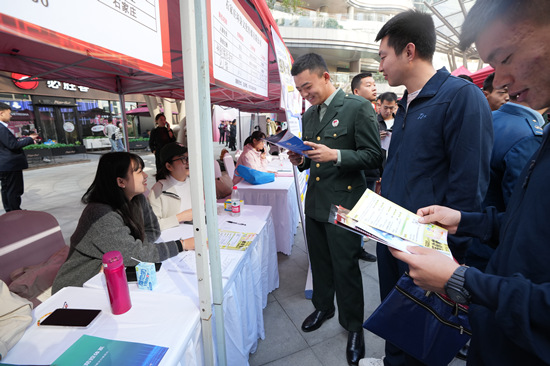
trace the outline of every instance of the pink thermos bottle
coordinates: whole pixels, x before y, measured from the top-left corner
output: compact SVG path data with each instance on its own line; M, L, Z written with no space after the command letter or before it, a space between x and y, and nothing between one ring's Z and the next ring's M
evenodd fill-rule
M114 315L122 314L128 311L132 307L131 302L125 269L123 262L123 257L119 251L111 251L103 254L103 267L111 305L112 311Z

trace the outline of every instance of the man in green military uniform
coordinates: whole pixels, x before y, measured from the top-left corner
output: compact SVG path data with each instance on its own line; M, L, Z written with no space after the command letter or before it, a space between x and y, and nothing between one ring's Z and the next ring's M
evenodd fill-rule
M335 312L334 299L335 293L339 311L339 322L349 333L346 354L349 364L356 365L365 354L362 328L364 303L361 273L358 262L362 240L361 236L340 228L328 222L329 211L332 204L351 209L363 194L366 188L363 170L378 167L382 160L376 117L373 109L365 99L336 89L331 82L326 64L320 55L310 53L295 59L291 72L298 90L313 106L306 111L303 117L303 138L306 144L312 147L306 157L290 152L289 156L292 163L301 170L310 169L310 175L305 202L306 230L313 282L313 304L316 310L304 320L302 331L309 332L318 329L326 319L333 317Z

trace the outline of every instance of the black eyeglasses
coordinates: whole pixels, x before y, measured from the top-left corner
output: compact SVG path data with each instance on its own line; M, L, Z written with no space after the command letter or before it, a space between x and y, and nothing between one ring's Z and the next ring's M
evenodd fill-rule
M176 161L181 160L183 162L187 163L189 162L189 158L184 156L181 157L177 158L176 158L171 161L173 164Z

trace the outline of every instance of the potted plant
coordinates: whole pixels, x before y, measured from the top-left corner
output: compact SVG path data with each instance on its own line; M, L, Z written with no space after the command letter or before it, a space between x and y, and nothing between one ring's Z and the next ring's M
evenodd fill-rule
M144 149L148 147L149 143L149 139L148 138L144 138L140 137L138 138L129 138L129 146L131 150L142 149Z
M49 145L38 144L34 144L36 145L28 145L24 147L23 146L23 150L27 159L40 158L51 158L52 156L52 150L47 146Z

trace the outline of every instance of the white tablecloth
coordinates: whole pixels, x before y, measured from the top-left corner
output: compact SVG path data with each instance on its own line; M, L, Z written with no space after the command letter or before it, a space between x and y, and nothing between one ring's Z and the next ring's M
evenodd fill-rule
M33 321L22 338L1 362L6 363L37 365L49 365L84 334L109 339L158 345L169 348L159 365L192 365L203 364L200 319L199 311L195 303L187 296L147 292L131 292L132 308L126 313L119 315L112 315L108 295L104 289L65 287L36 308L33 312ZM37 326L37 320L57 308L63 307L65 301L69 308L101 309L103 313L87 328L55 327Z
M241 199L244 201L245 207L248 205L258 205L271 206L273 215L277 251L290 256L299 220L299 209L296 194L296 190L293 177L276 177L274 182L258 185L253 185L245 181L240 182L237 185Z
M228 276L222 279L224 295L224 319L226 339L227 360L231 361L230 365L248 365L248 355L256 350L258 338L265 339L265 334L263 320L263 309L267 304L267 297L268 293L279 287L279 280L274 228L270 207L245 205L240 217L230 216L228 212L219 209L218 222L221 229L247 233L252 232L257 234L252 243L246 251L220 250L222 261L226 256L236 256L240 257ZM158 285L152 294L160 293L183 294L189 297L199 309L198 285L196 273L187 273L166 269L172 267L171 262L177 261L178 257L164 261L158 275ZM184 236L189 232L189 225L182 225L181 228L168 229L162 233L161 240L170 240ZM105 280L103 274L98 274L83 285L86 287L105 289ZM131 293L147 291L138 289L135 283L130 285ZM228 223L227 220L247 224L241 225ZM183 252L179 256L187 255L194 252Z

